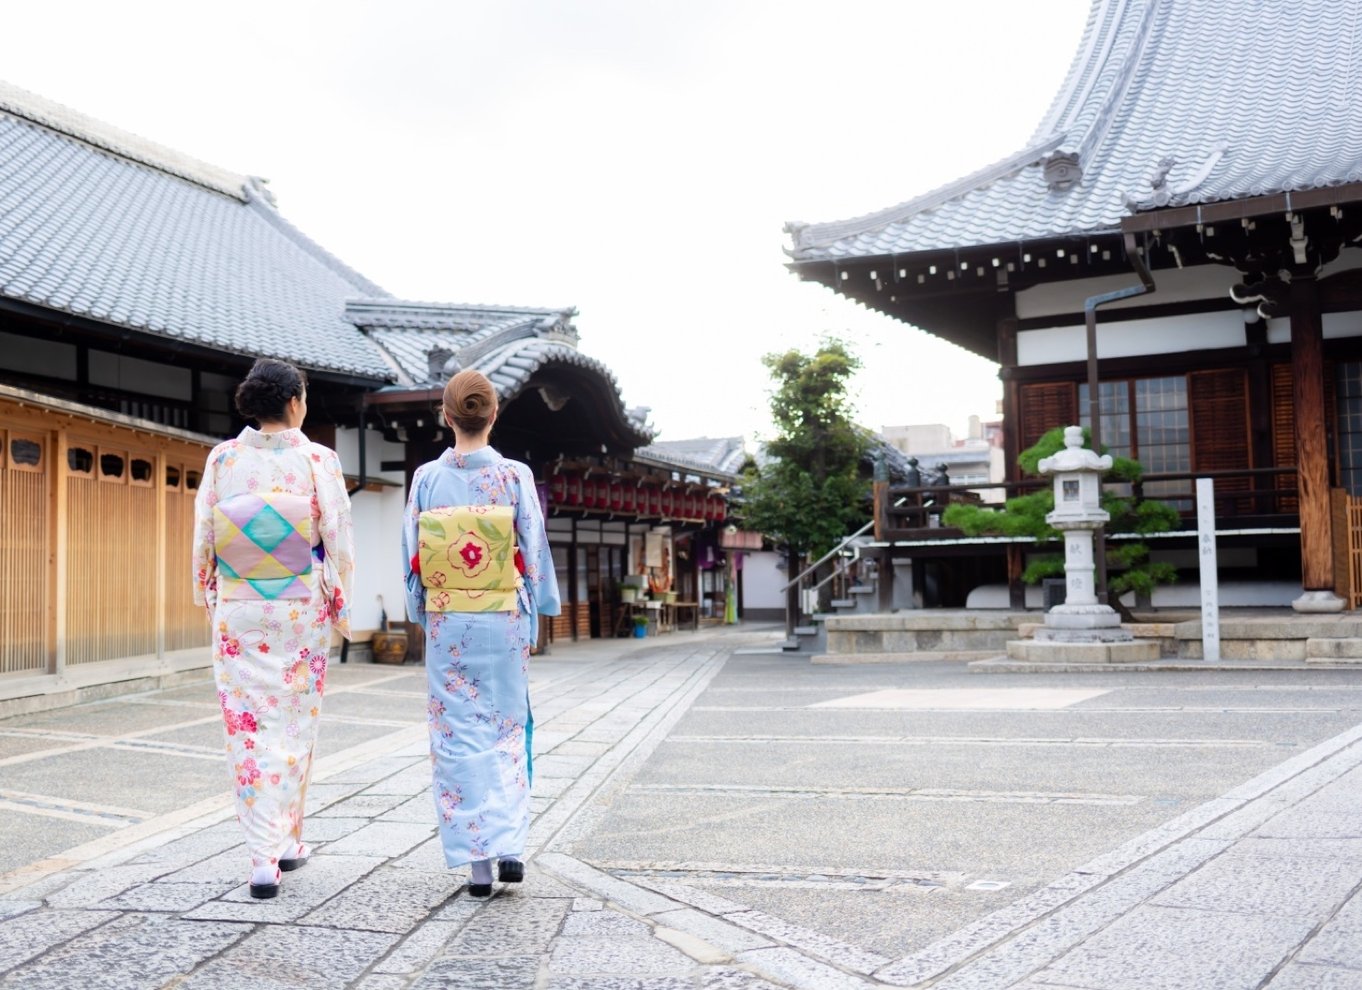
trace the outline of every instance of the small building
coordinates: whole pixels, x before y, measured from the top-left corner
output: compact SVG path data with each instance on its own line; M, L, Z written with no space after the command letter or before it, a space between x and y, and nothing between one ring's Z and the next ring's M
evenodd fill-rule
M1362 131L1362 47L1352 5L1313 0L1294 3L1095 0L1067 77L1030 141L1003 160L887 209L840 222L787 224L794 273L998 363L1004 391L1004 451L1014 481L1018 454L1051 428L1076 423L1094 427L1113 452L1137 457L1151 477L1143 490L1192 511L1193 476L1215 477L1223 577L1272 575L1292 584L1298 609L1330 609L1362 599L1348 575L1359 535L1343 523L1342 499L1362 495L1362 199L1362 164L1351 137ZM976 547L998 581L1010 576L1016 598L1021 550ZM1190 543L1161 543L1194 567ZM1263 72L1264 59L1300 71ZM1256 55L1244 56L1250 34Z

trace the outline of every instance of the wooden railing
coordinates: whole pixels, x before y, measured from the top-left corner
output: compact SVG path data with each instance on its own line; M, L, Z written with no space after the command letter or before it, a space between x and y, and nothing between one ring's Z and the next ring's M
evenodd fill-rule
M1236 520L1238 525L1295 525L1297 520L1295 467L1275 467L1251 469L1146 474L1139 483L1109 482L1105 487L1116 492L1169 502L1189 521L1194 517L1195 479L1209 477L1216 481L1216 515L1222 529L1228 520ZM1054 483L1048 478L999 483L950 486L906 486L877 482L874 486L874 530L876 542L959 538L964 534L943 524L941 516L951 504L1001 505L1004 499L1049 488ZM995 492L996 503L983 495Z

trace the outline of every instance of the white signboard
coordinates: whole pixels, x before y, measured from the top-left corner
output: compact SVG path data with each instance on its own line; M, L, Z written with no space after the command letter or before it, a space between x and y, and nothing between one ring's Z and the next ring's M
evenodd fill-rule
M1204 658L1210 661L1221 660L1220 646L1217 559L1215 535L1214 479L1203 478L1196 481L1198 558L1200 574L1202 634Z

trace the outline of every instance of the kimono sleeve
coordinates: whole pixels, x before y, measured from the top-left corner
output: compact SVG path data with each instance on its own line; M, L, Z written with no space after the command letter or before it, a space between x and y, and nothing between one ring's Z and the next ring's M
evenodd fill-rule
M426 475L426 466L422 465L414 473L403 523L402 546L406 608L408 619L425 627L425 595L419 572L413 565L419 548L419 517L422 510L422 492Z
M350 603L353 587L355 556L351 505L338 455L327 448L317 447L311 452L318 516L318 525L325 552L321 570L323 591L328 604L333 626L346 639L350 638Z
M529 468L522 464L516 464L516 472L519 483L519 495L516 502L516 527L519 546L525 565L524 584L536 615L557 616L561 611L560 595L536 485Z
M217 580L218 576L213 523L213 507L217 501L217 465L219 458L219 449L215 448L208 456L195 499L195 515L192 542L193 600L196 605L205 606L211 610L215 609L217 601Z

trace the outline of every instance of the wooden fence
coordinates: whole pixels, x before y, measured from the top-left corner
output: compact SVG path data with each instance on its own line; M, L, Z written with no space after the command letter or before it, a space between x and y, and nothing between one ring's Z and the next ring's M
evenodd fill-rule
M194 497L208 445L102 418L96 411L40 400L24 401L6 392L0 396L0 676L46 674L67 667L207 646L209 630L203 611L192 605L190 552Z

